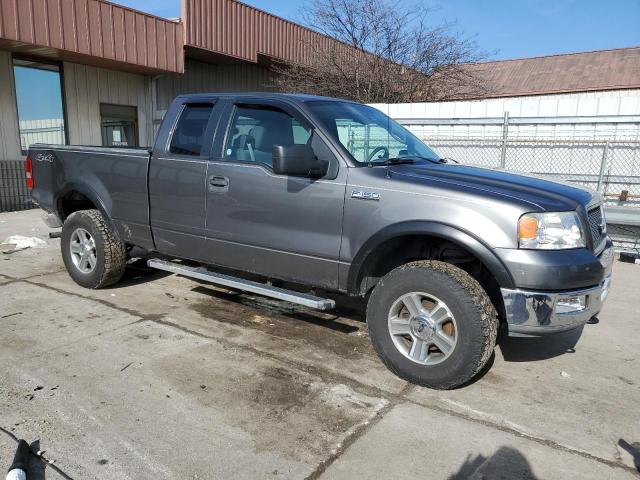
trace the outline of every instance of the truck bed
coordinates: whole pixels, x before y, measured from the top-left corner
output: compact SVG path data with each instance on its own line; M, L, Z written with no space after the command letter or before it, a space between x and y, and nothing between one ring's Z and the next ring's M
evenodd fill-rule
M30 155L33 167L35 184L32 194L33 198L44 210L58 213L65 208L65 202L78 201L74 197L74 187L79 190L110 219L122 238L137 245L151 248L153 244L149 222L148 188L147 175L150 157L149 148L132 148L89 146L35 144L30 146Z

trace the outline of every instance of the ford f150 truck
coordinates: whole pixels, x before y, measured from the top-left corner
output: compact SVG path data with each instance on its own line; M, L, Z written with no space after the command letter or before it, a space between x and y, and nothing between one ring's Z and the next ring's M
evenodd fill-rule
M599 312L609 289L613 256L599 194L548 179L462 165L441 158L405 128L372 107L339 99L289 94L194 94L177 97L166 114L152 149L33 145L27 159L27 181L50 226L62 226L61 251L68 272L81 287L100 288L119 282L129 257L146 257L150 266L237 289L274 297L318 309L331 309L336 303L317 292L330 291L367 298L367 326L373 346L387 367L405 380L434 388L452 388L466 383L479 372L493 353L499 326L512 335L536 336L581 327Z

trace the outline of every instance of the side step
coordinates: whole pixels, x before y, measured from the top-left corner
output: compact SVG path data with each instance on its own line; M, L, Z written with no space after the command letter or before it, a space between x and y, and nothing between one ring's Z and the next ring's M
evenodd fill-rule
M197 279L231 288L281 300L319 310L330 310L335 308L335 301L331 299L322 298L311 295L289 290L222 274L212 272L202 267L192 267L158 259L151 259L146 263L149 267L178 274L184 276Z

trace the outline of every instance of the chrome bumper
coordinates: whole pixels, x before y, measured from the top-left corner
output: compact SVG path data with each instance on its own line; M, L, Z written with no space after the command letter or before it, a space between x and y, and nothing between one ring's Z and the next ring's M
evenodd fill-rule
M541 335L566 331L576 328L584 324L599 313L609 292L611 281L611 272L613 260L613 248L608 248L600 255L599 259L605 270L605 278L598 286L576 290L547 292L541 291L531 291L516 289L501 289L504 302L508 327L510 335Z

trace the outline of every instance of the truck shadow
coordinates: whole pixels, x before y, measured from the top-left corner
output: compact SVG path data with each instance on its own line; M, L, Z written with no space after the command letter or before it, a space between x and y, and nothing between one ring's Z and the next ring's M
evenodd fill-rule
M46 466L43 460L39 457L33 454L29 455L28 478L30 480L45 480L46 476L45 472ZM30 444L31 451L36 452L40 451L40 441L36 440Z
M115 289L114 290L142 284L169 276L172 273L151 268L146 266L146 260L144 261L135 261L127 264L125 272L121 280L117 284L104 288L107 289Z
M619 446L632 456L636 470L640 473L640 442L634 442L630 444L622 438L618 442Z
M204 282L201 286L195 287L192 291L219 300L236 303L259 310L263 310L266 314L304 322L346 334L353 333L365 328L365 319L354 304L336 298L336 309L326 312L317 311L293 305L286 302L241 292L227 291L215 288Z
M262 310L268 315L294 321L300 321L333 331L338 334L350 335L359 332L366 335L366 299L322 292L318 293L336 301L336 308L329 312L319 312L285 302L242 292L217 288L208 282L190 279L199 285L191 290L211 298L234 304L241 304L258 310ZM545 360L569 353L573 353L583 331L583 327L574 330L543 337L509 337L503 329L499 332L496 351L500 351L506 362L528 362ZM141 284L168 276L173 274L147 267L145 261L137 261L129 264L121 282L109 288L116 289ZM218 306L202 304L194 308L212 315L220 311ZM476 381L488 371L494 359L492 358L488 364L472 381ZM291 284L281 284L286 288L292 288Z
M497 451L488 457L479 454L474 457L469 456L456 473L448 477L448 480L465 480L470 478L487 479L507 479L530 480L538 480L532 471L529 463L524 455L516 449L511 447L502 447Z
M499 335L497 345L505 361L510 362L527 362L545 360L566 354L575 353L575 348L583 332L584 327L580 327L573 330L541 337L510 337L502 330Z
M285 339L289 341L300 341L301 348L313 347L331 353L348 360L354 360L375 355L367 336L366 325L363 318L353 314L353 307L338 302L336 309L328 312L316 311L281 301L251 294L220 289L207 284L191 288L192 292L200 294L203 299L190 302L188 307L203 317L208 318L231 325L263 332L275 338Z

